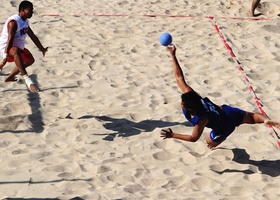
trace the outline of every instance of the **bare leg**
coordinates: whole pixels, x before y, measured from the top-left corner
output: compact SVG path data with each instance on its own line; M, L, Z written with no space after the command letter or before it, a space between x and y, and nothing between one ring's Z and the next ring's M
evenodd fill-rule
M25 68L26 68L34 63L34 58L26 61L23 64L23 62L20 55L21 54L21 50L15 47L12 47L9 52L9 56L11 56L13 58L16 65L16 66L8 76L5 80L5 82L12 82L17 80L16 77L17 74L21 73L21 75L23 75L27 74Z
M246 112L246 113L243 120L242 124L250 124L261 123L265 123L266 125L273 126L279 129L280 129L280 122L279 122L272 120L266 116L260 113L258 113Z
M242 122L242 124L251 124L260 123L264 123L264 121L270 119L264 115L260 113L258 113L246 112L244 118Z
M250 12L250 16L253 17L256 15L254 13L256 8L258 7L261 0L253 0L252 3L251 9Z
M260 113L258 113L246 112L244 118L242 122L242 124L251 124L264 123L269 126L273 126L279 129L280 131L280 122L275 121L270 119L266 116ZM219 142L215 142L211 140L210 136L210 132L208 135L207 133L206 140L208 148L212 149L216 147L224 141Z

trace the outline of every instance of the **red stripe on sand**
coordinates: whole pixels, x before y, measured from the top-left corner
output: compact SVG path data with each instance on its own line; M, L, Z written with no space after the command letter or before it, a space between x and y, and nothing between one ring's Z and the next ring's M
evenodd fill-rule
M244 81L248 87L249 92L253 94L253 98L259 110L262 114L267 116L266 112L264 111L263 106L260 101L256 94L247 77L244 73L244 71L240 64L240 63L236 58L236 57L231 48L228 44L219 27L214 17L209 17L209 18L213 23L215 29L219 35L223 42L225 46L233 60L237 63L237 68L241 74ZM280 148L280 144L279 137L278 133L274 130L272 126L269 126L267 127L271 128L273 135L276 137L277 141L278 148Z

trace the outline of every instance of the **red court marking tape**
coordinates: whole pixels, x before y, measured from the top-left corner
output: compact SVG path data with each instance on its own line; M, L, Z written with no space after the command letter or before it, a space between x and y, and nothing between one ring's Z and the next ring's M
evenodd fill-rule
M244 72L243 67L242 67L240 62L237 59L230 46L227 42L220 29L214 17L209 17L209 18L213 23L215 29L219 35L223 42L225 47L229 52L230 55L237 65L237 68L241 74L243 79L247 86L250 93L252 93L253 97L254 100L259 110L262 114L267 116L266 112L264 111L263 106L260 101L255 92L252 86L249 81L249 80ZM278 148L280 148L280 137L279 135L272 126L268 126L271 130L276 140Z
M124 13L116 14L102 14L104 13L96 14L62 14L47 13L43 14L39 14L39 16L72 16L77 17L88 16L105 17L109 17L128 16L134 16L153 17L161 17L178 18L211 18L211 16L196 16L180 15L176 15L158 14L122 14ZM221 17L215 17L218 18L223 19L242 20L251 20L255 21L260 20L279 20L280 18L271 18L253 17L227 17L223 16Z

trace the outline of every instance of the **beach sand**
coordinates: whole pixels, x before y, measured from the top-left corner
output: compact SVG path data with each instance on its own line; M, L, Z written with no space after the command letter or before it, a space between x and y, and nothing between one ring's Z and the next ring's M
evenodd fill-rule
M280 4L277 0L264 2L263 13L258 21L248 17L251 1L231 0L170 1L148 0L87 1L81 0L33 1L35 9L34 15L30 20L30 25L45 46L50 47L44 58L28 37L26 46L33 54L36 61L27 71L38 84L42 91L36 94L29 93L22 80L14 83L4 83L4 77L15 67L13 63L8 63L0 74L1 79L0 116L0 160L0 199L17 199L47 198L52 199L215 199L275 200L280 198L280 153L273 136L272 129L262 124L240 126L215 150L208 150L204 137L211 130L206 128L200 140L195 143L160 138L160 129L170 127L176 132L188 134L192 133L192 128L186 121L180 109L180 91L175 82L169 52L160 44L158 39L161 33L168 32L173 36L173 42L177 47L177 56L189 84L203 96L207 96L216 104L227 104L251 111L259 111L256 101L261 102L262 108L269 117L280 120L280 100L279 71L280 59L279 24ZM0 23L3 24L8 16L17 13L19 1L6 1L1 4ZM243 68L242 74L214 26L214 21ZM248 88L248 83L254 90L254 95Z

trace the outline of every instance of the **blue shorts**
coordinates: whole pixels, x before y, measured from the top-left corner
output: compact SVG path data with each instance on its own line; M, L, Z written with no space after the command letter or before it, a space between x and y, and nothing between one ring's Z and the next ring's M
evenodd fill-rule
M224 111L225 117L223 128L220 130L212 130L210 133L210 137L212 141L216 142L220 142L226 139L235 129L235 127L239 126L242 122L245 114L245 111L238 108L233 107L226 105L222 105L222 110Z

